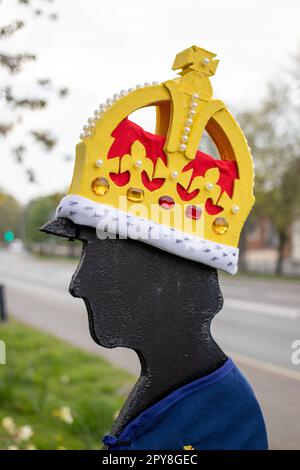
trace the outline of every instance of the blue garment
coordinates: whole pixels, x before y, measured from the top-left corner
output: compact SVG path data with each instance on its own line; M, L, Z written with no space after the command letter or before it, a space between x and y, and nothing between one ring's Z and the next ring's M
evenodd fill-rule
M170 394L143 412L129 423L118 436L106 435L102 441L112 450L183 450L184 446L191 446L196 450L264 450L268 449L267 436L264 421L260 407L250 385L230 358L222 367L208 375L183 386Z

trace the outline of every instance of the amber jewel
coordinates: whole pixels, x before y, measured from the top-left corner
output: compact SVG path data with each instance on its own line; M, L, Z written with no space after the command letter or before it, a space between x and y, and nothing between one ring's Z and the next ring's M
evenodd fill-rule
M143 189L135 188L132 187L127 190L127 199L134 202L141 202L144 198L144 193Z
M194 205L189 205L186 209L186 216L192 219L196 220L200 219L200 218L202 214L202 210L201 208Z
M212 226L215 233L221 235L222 235L227 232L228 228L228 223L226 219L222 217L217 217L214 221Z
M159 205L166 209L172 209L174 207L175 203L175 202L173 198L169 196L161 196L159 199Z
M92 182L91 186L92 190L96 195L103 196L108 192L109 188L109 183L107 179L103 177L96 177Z

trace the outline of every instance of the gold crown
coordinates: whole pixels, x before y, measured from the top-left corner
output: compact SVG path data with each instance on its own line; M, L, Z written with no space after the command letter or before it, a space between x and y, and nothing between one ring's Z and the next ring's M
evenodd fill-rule
M128 199L128 213L132 212L133 206L140 202L147 206L158 205L163 212L167 207L171 212L175 206L185 207L185 216L195 218L201 213L205 222L201 236L206 239L235 247L238 243L240 232L254 202L253 189L253 163L246 140L240 128L222 101L212 99L212 89L209 78L214 74L218 63L214 54L196 46L193 46L176 55L173 70L181 69L180 76L162 83L145 84L116 95L101 106L88 121L76 150L76 160L73 178L68 194L81 196L90 200L118 208L121 195ZM127 119L134 111L147 106L156 106L156 132L152 137L159 155L150 155L146 140L151 138L151 134L145 133L145 139L138 137L142 134ZM204 131L208 132L218 151L221 160L215 160L197 150ZM126 153L121 150L123 139L128 145L129 132L134 136ZM159 211L152 217L155 223L161 221ZM170 220L170 227L181 230L174 220ZM193 226L186 231L195 235Z

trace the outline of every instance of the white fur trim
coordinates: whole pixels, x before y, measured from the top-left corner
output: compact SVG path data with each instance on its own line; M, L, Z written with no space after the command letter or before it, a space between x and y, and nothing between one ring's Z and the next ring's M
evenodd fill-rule
M134 238L176 255L202 263L224 271L234 275L237 271L239 249L233 247L203 239L166 226L158 224L150 220L133 215L107 205L95 202L83 197L75 195L69 195L63 198L56 212L56 218L60 217L64 217L72 220L75 224L88 226L96 228L99 238L109 236L107 232L112 232L108 227L116 227L113 231L118 233L120 236Z

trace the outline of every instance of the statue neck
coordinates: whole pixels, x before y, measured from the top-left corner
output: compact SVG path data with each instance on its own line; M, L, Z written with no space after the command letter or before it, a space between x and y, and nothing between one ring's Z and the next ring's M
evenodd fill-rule
M136 351L138 355L141 365L141 375L139 379L131 392L116 421L112 430L113 434L117 434L133 419L143 411L173 391L187 383L209 374L223 365L227 358L223 351L221 350L212 338L209 329L209 324L207 327L197 328L187 331L181 330L181 334L176 337L170 335L171 332L166 332L166 336L165 340L160 337L158 342L151 344L151 347L146 348L142 351ZM175 332L180 332L177 328Z

